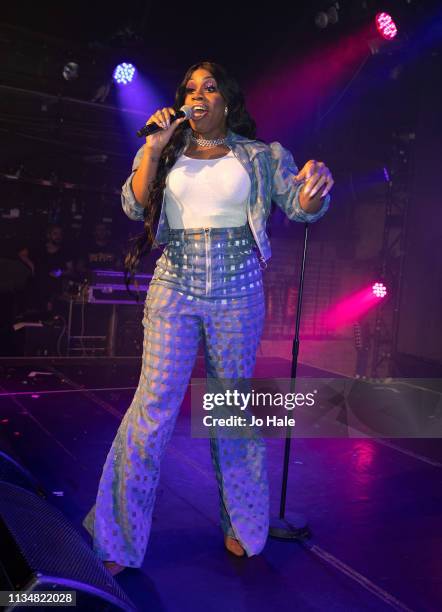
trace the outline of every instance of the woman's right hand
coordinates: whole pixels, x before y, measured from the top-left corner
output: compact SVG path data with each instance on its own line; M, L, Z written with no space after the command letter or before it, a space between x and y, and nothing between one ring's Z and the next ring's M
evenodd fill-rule
M146 125L154 123L163 129L151 135L146 137L146 144L147 148L160 152L162 151L169 141L176 128L183 122L187 120L186 117L179 118L171 123L171 117L176 115L176 111L171 107L167 107L158 110L147 120Z

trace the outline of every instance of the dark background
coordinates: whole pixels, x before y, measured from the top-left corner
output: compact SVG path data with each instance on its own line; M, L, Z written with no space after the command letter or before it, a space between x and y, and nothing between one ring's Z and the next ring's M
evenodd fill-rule
M399 24L399 40L373 54L367 46L357 59L337 65L346 52L331 53L372 19L381 2L340 2L339 22L320 31L313 22L316 13L332 4L324 2L274 3L262 7L250 2L194 3L184 10L179 5L136 1L115 6L102 2L55 3L17 3L2 7L0 30L0 199L1 257L14 257L19 245L40 240L48 221L62 223L72 246L85 239L95 221L104 220L113 228L114 239L124 246L128 237L142 230L121 213L119 192L139 143L133 132L155 109L136 106L121 112L115 86L109 86L113 67L121 60L131 60L148 80L162 105L172 104L175 88L189 65L204 58L219 62L237 77L245 92L250 111L258 120L258 134L266 140L278 140L292 151L300 167L310 158L323 159L332 170L336 181L330 213L312 229L310 267L307 276L307 296L322 308L376 276L381 253L386 191L383 169L391 164L395 133L414 134L408 194L409 202L397 347L399 352L425 362L442 363L441 330L442 295L441 224L439 185L441 83L441 17L437 2L395 1L387 4ZM294 327L286 319L293 314L302 224L288 225L278 210L269 225L274 254L267 272L268 312L266 337L279 340L290 338ZM308 310L301 328L305 338L337 338L350 332L323 328ZM60 74L67 60L79 62L80 78L66 82ZM142 262L143 270L151 269L158 252Z

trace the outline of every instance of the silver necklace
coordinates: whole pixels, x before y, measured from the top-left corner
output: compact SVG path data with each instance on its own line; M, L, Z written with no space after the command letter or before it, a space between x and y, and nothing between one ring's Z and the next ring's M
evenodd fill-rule
M210 140L210 139L199 138L195 137L193 133L191 135L191 140L195 143L202 147L207 148L216 147L214 146L222 145L226 144L227 138L227 137L218 138Z

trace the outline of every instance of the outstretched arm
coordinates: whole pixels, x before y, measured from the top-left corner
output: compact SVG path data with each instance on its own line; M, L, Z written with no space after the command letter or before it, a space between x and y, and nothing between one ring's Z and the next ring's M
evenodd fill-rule
M286 214L292 220L303 222L315 222L325 214L329 207L330 197L328 193L334 183L330 172L322 162L309 161L299 172L291 153L278 142L270 142L272 181L272 199Z

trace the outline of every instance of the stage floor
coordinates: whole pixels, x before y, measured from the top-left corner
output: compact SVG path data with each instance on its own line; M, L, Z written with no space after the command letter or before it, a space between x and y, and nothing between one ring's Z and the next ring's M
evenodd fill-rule
M433 611L442 609L442 447L441 440L293 439L287 503L287 509L305 514L314 536L306 543L283 542L270 539L264 551L257 557L237 559L225 551L218 521L218 494L210 457L208 440L190 438L189 391L163 462L150 542L142 569L125 571L116 579L141 610L174 612L225 611L365 611L398 610ZM80 523L94 501L98 482L108 449L138 383L140 362L136 359L54 360L0 359L0 448L12 447L23 464L38 478L48 494L48 501L58 507L89 541ZM268 439L272 511L277 516L283 456L283 440ZM289 377L290 365L286 360L258 358L256 377ZM321 377L329 374L299 365L298 374ZM205 376L199 359L193 375Z

